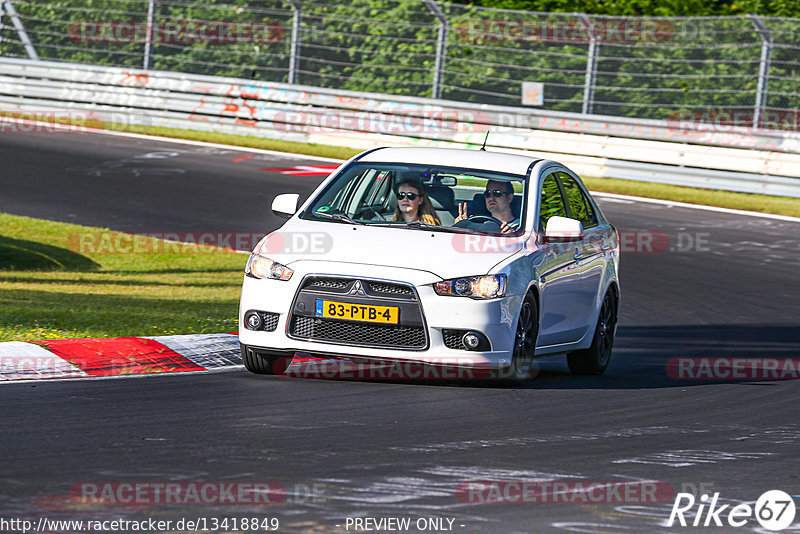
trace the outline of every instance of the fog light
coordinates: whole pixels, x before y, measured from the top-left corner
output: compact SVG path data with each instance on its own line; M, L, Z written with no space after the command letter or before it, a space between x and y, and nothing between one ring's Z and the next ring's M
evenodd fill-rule
M250 311L245 315L244 320L246 325L248 329L255 330L260 330L263 326L263 320L259 313L254 311Z
M480 343L480 339L476 334L472 333L466 333L462 338L462 342L469 350L473 350L477 348Z

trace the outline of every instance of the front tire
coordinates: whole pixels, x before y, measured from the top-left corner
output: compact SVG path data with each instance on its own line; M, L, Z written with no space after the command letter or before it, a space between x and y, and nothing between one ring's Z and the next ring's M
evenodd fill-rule
M537 303L532 294L528 293L525 297L521 308L516 331L511 365L501 371L502 378L513 384L520 384L528 378L534 356L538 334L539 320Z
M605 296L601 308L592 344L589 349L575 351L567 355L568 366L572 373L578 375L601 375L605 371L609 364L613 347L614 337L617 319L617 310L616 301L611 290Z

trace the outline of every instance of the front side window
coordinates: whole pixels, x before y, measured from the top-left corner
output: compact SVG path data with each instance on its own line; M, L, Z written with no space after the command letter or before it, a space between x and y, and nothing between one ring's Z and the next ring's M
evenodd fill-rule
M356 163L344 171L317 196L301 217L308 220L403 227L421 227L434 231L470 231L486 233L498 233L503 224L514 231L522 231L526 192L527 178L523 176L469 169L428 165L384 163Z
M546 228L547 221L553 216L567 217L566 211L559 187L553 173L545 178L542 185L542 191L540 203L540 224L542 228Z
M570 176L565 173L558 173L570 211L571 217L578 220L582 223L584 228L597 225L597 218L592 207L591 203L586 197L576 181Z

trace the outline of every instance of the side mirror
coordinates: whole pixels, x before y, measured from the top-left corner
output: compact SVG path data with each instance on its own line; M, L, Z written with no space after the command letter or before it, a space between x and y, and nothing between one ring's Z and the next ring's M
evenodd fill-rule
M271 207L272 213L281 218L288 219L296 212L299 198L299 194L295 193L291 193L289 194L281 194L274 198Z
M561 242L576 241L582 239L583 235L583 227L581 222L575 219L557 216L552 216L547 222L545 230L545 238L547 242Z

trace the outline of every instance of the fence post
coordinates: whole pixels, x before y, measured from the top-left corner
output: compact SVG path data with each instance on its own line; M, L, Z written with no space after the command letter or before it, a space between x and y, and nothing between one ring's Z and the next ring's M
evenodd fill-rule
M448 31L448 20L446 16L439 7L434 0L424 0L425 4L433 15L435 16L439 23L435 59L432 87L432 98L441 98L441 89L444 66L446 58L446 50Z
M288 83L293 84L297 83L299 62L302 14L302 5L300 0L288 0L291 4L293 12L292 31L291 35L289 64Z
M39 60L38 55L28 35L11 0L6 0L2 3L5 5L5 9L13 25L16 30L23 45L30 59L35 60ZM2 6L0 6L0 11L2 11Z
M5 5L4 7L5 2L4 0L0 0L0 45L2 45L3 41L4 41L2 33L4 28L3 23L2 21L5 10ZM0 55L2 55L2 49L0 49Z
M772 37L769 31L764 25L760 17L754 14L749 14L748 17L753 24L762 41L762 44L755 104L752 128L756 129L760 126L766 105L768 93L769 70L770 68L772 47L773 43Z
M597 37L593 26L586 14L578 13L577 14L589 37L589 45L587 59L584 88L582 110L583 114L592 114L596 81L598 48Z
M149 0L148 5L146 25L145 47L144 50L143 67L145 70L150 69L153 44L154 38L155 0Z

